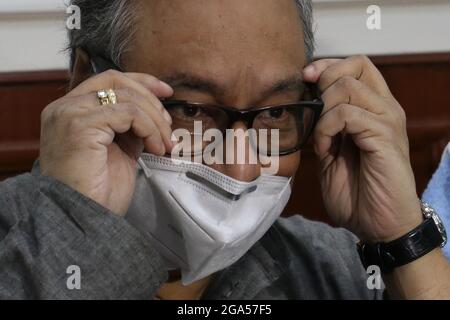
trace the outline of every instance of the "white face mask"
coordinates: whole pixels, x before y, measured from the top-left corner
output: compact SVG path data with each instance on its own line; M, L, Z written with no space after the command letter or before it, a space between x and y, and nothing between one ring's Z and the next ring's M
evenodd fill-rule
M144 153L139 161L140 167L135 197L126 218L136 228L149 235L157 249L168 262L167 269L181 269L183 285L188 285L210 275L231 265L244 255L269 229L279 216L287 203L291 194L290 178L263 175L251 183L238 181L202 164L159 157ZM147 179L142 179L143 173Z

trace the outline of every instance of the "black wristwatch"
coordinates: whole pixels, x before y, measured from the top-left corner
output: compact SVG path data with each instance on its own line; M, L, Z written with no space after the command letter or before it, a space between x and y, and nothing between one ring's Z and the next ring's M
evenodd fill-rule
M421 202L422 212L424 216L424 222L413 230L400 238L388 243L379 243L373 244L358 242L358 250L362 263L366 269L370 266L375 265L379 267L382 273L389 274L397 267L407 264L425 255L438 247L444 247L447 241L446 231L441 219L432 207L425 202Z

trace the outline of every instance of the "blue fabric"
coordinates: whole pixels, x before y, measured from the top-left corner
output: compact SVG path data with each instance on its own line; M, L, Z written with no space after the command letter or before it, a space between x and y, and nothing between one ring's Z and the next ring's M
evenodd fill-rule
M423 195L422 199L433 207L442 219L447 231L447 234L450 235L450 142L444 153L439 167L433 176L426 190ZM450 259L450 246L448 243L444 248L445 255Z

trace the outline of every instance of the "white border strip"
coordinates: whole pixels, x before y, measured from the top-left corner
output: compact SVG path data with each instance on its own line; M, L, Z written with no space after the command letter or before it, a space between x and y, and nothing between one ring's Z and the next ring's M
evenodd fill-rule
M66 7L63 0L0 0L0 14L11 14L34 13L58 13L65 12Z
M65 2L69 2L66 0L0 0L0 14L9 14L32 13L47 13L64 12L66 7ZM322 4L345 3L366 2L369 0L311 0L313 1L313 3Z
M42 13L57 12L61 12L65 11L65 5L64 3L68 0L0 0L0 14L28 13ZM315 3L339 3L364 2L368 0L311 0Z
M368 3L372 1L366 0L312 0L313 3L349 3L362 2L366 2Z

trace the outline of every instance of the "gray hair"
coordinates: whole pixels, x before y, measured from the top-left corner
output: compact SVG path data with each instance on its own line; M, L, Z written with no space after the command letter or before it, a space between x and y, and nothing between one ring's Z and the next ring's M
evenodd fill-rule
M89 52L97 54L109 59L120 67L122 57L129 49L135 33L135 22L137 18L137 10L134 10L135 1L131 0L72 0L70 4L78 6L81 10L82 16L82 26L81 30L74 29L69 31L70 68L72 71L74 65L76 48L81 48ZM295 0L296 4L299 9L300 16L304 32L304 38L306 51L306 55L308 62L312 61L315 47L313 28L313 10L311 0Z

